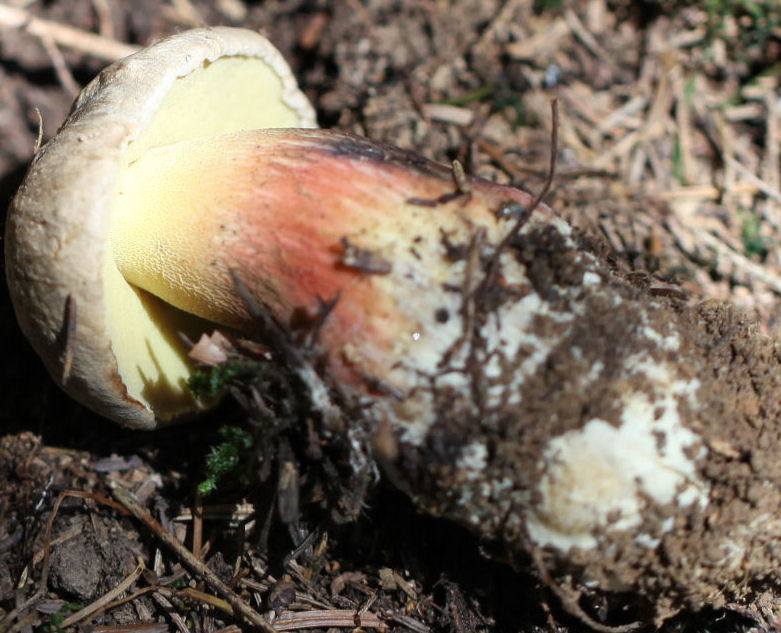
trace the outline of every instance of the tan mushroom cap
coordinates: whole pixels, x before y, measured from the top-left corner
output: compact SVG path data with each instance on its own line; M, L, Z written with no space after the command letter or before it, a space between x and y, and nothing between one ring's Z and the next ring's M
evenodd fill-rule
M314 111L298 87L282 55L261 35L243 29L218 27L184 32L109 66L83 90L59 133L37 154L9 210L6 234L6 266L8 283L18 321L55 380L74 398L112 420L135 428L152 428L204 406L190 395L185 383L192 369L180 332L194 339L210 326L129 285L116 268L108 237L111 210L122 170L147 150L177 142L247 129L316 126Z

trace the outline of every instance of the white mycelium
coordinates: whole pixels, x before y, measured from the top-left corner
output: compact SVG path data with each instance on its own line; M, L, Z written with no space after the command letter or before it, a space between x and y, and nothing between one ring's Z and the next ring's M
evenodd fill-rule
M685 381L677 378L671 365L655 364L632 356L625 365L628 373L644 373L648 385L653 385L653 398L646 392L634 391L624 395L618 427L598 418L591 419L581 429L568 432L551 440L544 451L542 458L543 475L539 485L540 502L527 522L528 535L540 545L551 545L563 551L573 547L592 548L598 545L599 535L611 530L631 530L643 524L643 509L649 501L664 504L676 503L681 506L698 505L703 508L708 502L708 489L698 477L693 459L689 455L701 445L696 434L682 426L678 410L679 402L693 400L700 383L696 379ZM652 547L658 542L651 534L638 533L636 541ZM666 531L662 525L656 532Z
M390 415L405 422L401 440L414 445L420 445L437 418L430 388L432 376L438 389L450 388L456 393L469 393L472 377L463 369L469 361L471 343L465 338L464 303L483 279L483 271L468 269L468 262L463 260L442 265L445 249L437 242L435 247L424 248L424 243L417 243L415 254L396 245L388 259L394 262L393 277L381 279L377 283L388 283L387 293L393 296L396 309L412 323L409 335L397 342L394 356L401 359L386 375L386 381L406 396L398 402L375 404L375 413L380 417ZM501 255L501 272L508 285L515 284L529 292L520 299L503 303L487 321L479 332L486 345L477 358L487 381L496 380L496 384L487 387L488 407L516 403L520 400L521 386L546 360L551 352L569 332L578 311L557 311L537 293L530 290L526 269L510 251ZM557 230L567 246L572 247L571 228L559 219L544 216L539 222L536 213L520 233L527 232L542 223ZM492 245L499 242L513 225L509 221L488 230ZM507 363L516 363L510 385L500 377ZM547 335L540 334L534 327L537 321L556 323ZM444 309L450 317L444 324L435 319L436 309ZM458 225L465 233L457 239L466 242L473 228ZM446 369L441 364L446 353L450 360ZM425 298L425 308L421 310L421 297Z

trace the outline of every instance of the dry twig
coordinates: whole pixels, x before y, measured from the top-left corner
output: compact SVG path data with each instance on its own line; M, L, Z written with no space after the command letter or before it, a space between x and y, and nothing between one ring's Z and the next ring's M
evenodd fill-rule
M30 12L21 9L0 4L0 27L19 29L42 39L47 38L57 45L76 50L110 62L126 56L137 51L139 47L124 43L59 23L34 17Z
M116 586L101 597L63 620L60 626L64 629L90 617L98 611L113 601L121 594L131 587L132 584L138 579L145 568L143 562L139 560L137 567Z
M115 498L149 529L168 547L173 550L183 563L191 572L204 579L207 585L229 602L235 613L254 626L267 633L273 633L274 629L266 619L249 605L227 585L203 562L197 558L161 526L135 499L129 492L117 484L113 484L113 493Z
M59 82L64 90L71 99L75 99L81 91L81 87L74 78L63 55L52 38L48 36L40 36L39 38L51 61Z
M387 629L387 624L375 613L359 613L353 610L328 609L330 610L313 610L284 614L275 621L273 626L275 631L290 631L308 628L346 627L351 628L360 627L373 628L383 631Z

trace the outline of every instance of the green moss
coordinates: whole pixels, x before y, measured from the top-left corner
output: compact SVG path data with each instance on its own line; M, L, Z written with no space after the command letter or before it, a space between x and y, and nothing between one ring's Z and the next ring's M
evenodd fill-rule
M220 481L226 477L238 474L243 458L252 446L253 438L247 431L239 427L227 425L220 428L218 432L223 441L212 447L205 459L206 478L198 485L198 490L204 495L210 494L216 490Z
M62 605L58 611L52 614L48 622L42 626L41 630L45 633L57 633L62 630L62 624L67 616L72 613L79 611L83 608L83 605L76 603L67 603Z
M205 459L205 478L197 487L202 494L207 495L216 491L220 483L229 477L239 477L244 458L252 446L253 438L249 432L237 426L225 425L218 430L221 441L211 448ZM269 370L268 363L244 357L236 356L230 358L223 364L198 370L193 373L188 382L188 386L195 394L212 399L216 397L230 385L259 383Z
M749 257L760 259L759 261L764 262L768 255L769 249L764 237L760 234L761 218L755 211L746 211L742 215L741 235L745 254Z
M193 372L188 382L188 386L195 394L205 396L210 399L215 398L230 383L235 381L254 382L259 378L262 370L262 363L250 359L238 358L231 358L223 364Z
M719 37L723 34L725 18L730 17L738 21L739 28L739 40L742 45L748 47L764 47L770 39L774 37L774 31L781 26L781 5L775 0L704 0L702 5L707 15L708 33L711 38Z

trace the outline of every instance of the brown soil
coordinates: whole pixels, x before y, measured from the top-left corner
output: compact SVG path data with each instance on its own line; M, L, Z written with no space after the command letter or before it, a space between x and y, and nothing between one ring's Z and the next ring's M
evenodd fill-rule
M5 204L17 187L41 132L44 140L54 135L76 91L127 44L140 45L191 26L229 24L263 30L287 56L325 127L336 126L410 149L443 163L458 157L469 172L536 192L545 184L550 143L550 99L560 99L558 176L545 202L590 234L600 236L615 252L615 261L650 287L672 285L692 303L705 299L730 300L767 334L779 327L781 271L775 249L781 230L781 115L778 104L779 12L769 0L764 23L745 13L707 15L700 2L532 2L528 0L398 1L369 0L246 2L242 0L58 0L0 5L0 196ZM228 404L205 421L151 434L126 432L80 408L56 389L18 331L4 287L0 293L2 364L0 399L0 614L0 630L19 630L134 625L143 631L234 631L241 623L202 573L186 567L181 554L165 548L159 535L111 501L110 480L132 490L151 513L259 613L277 612L300 629L320 610L321 628L378 624L400 631L528 631L582 630L541 575L514 572L491 546L450 523L419 515L406 498L379 482L365 495L360 483L343 479L340 455L317 455L317 439L262 435L249 476L221 489L217 499L192 500L208 447L220 441L214 429L224 423L244 424L243 407ZM719 612L682 615L666 624L669 630L767 628L760 604L745 604L746 619ZM594 621L617 625L643 615L641 602L628 596L622 613L609 612L598 598L585 597L579 605ZM104 47L82 37L66 43L50 23L31 22L34 17L103 36ZM134 600L122 603L113 592L128 577ZM725 332L744 325L717 314L711 324ZM735 496L764 508L749 485ZM709 362L727 364L734 350L716 350ZM302 507L302 521L291 520L290 505ZM726 452L743 440L723 437ZM751 401L722 404L743 411Z

